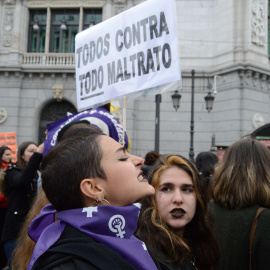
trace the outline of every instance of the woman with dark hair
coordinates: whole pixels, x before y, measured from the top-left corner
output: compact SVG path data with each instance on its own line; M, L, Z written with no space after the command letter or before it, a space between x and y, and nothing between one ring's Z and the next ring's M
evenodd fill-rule
M10 148L6 146L2 146L1 148L0 146L0 235L1 235L4 222L4 219L8 200L1 191L4 187L3 185L5 181L4 182L6 172L11 160L11 150ZM6 265L7 261L6 262L6 257L2 243L0 243L0 269L1 269Z
M244 270L249 269L261 270L270 269L270 230L269 226L270 222L270 153L268 148L256 140L249 139L247 140L241 140L231 145L226 151L224 157L216 169L211 184L211 195L213 200L210 203L213 213L221 250L221 257L217 269L221 270L230 269ZM258 210L262 207L266 208L259 215L257 221L257 225L252 246L252 250L250 250L250 238L253 222Z
M48 204L49 204L49 202L42 188L41 188L38 194L34 200L31 208L25 220L25 221L21 227L20 232L18 238L16 242L16 246L13 253L12 260L12 269L17 270L26 270L32 254L33 250L35 246L35 242L28 236L28 227L30 223L40 212L42 208Z
M139 236L162 265L162 269L190 269L209 270L214 269L216 263L218 259L219 253L218 245L214 236L212 219L207 206L207 200L205 194L205 186L194 164L182 156L174 155L163 155L155 164L150 172L148 179L149 183L155 188L155 195L143 201L139 220L138 231Z
M67 137L52 148L44 157L41 168L43 189L48 199L52 205L45 206L41 212L31 223L29 227L29 235L36 243L28 269L105 269L157 269L144 244L132 235L136 230L140 208L137 202L146 197L155 193L153 187L141 179L143 159L129 154L124 147L108 136L85 131L86 132Z
M9 147L5 146L1 146L0 149L0 155L1 161L0 168L3 169L7 169L8 166L11 160L11 149Z
M10 265L12 255L20 229L30 209L32 202L37 190L37 177L38 179L37 171L41 162L44 145L42 144L38 147L34 142L23 142L19 147L17 154L17 162L7 169L5 178L6 184L6 193L8 197L8 203L2 232L1 241L3 243L7 259Z
M6 182L4 181L5 179L6 171L11 165L11 150L10 148L6 146L2 146L1 148L0 146L0 203L6 205L7 203L7 199L5 198L3 193L6 191Z
M28 227L30 223L40 212L43 207L50 203L41 187L40 191L35 199L24 223L20 231L15 250L14 251L12 263L12 269L21 270L26 270L32 254L33 250L35 246L35 242L28 236ZM102 134L100 129L92 125L90 125L89 121L83 120L81 121L74 121L63 127L58 134L57 141L61 141L69 137L73 137L74 135L90 133L91 134L93 133Z
M2 208L6 208L8 199L3 195L6 195L2 193L6 190L5 179L6 171L11 165L11 150L10 148L6 146L2 146L1 148L0 146L0 178L1 176L0 183L0 209ZM2 219L0 220L3 221ZM2 217L2 215L0 216Z
M209 185L209 183L213 175L215 167L218 162L219 161L217 156L213 153L209 151L205 151L207 152L201 152L197 155L195 163L198 170L202 176L206 184Z
M148 152L145 156L144 161L144 165L142 166L142 170L145 177L147 177L147 175L150 170L152 166L159 157L161 156L160 153L153 151Z

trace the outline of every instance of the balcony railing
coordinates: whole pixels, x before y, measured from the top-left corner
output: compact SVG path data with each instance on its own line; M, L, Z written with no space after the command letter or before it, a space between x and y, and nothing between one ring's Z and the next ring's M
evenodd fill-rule
M73 53L26 53L24 54L23 55L23 65L26 66L52 66L50 67L65 66L74 67L75 65L75 54Z

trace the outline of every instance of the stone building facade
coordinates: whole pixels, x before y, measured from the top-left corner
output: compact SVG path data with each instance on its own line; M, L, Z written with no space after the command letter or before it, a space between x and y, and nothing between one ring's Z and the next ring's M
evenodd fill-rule
M210 150L212 137L214 134L216 145L229 145L263 124L270 122L270 78L268 28L269 19L268 0L175 0L176 8L180 61L182 76L182 88L178 90L182 97L180 107L176 112L172 105L171 93L162 94L162 101L160 105L160 138L159 149L161 153L178 153L188 157L190 144L191 98L191 70L195 70L194 129L194 148L195 156L201 151ZM42 141L46 124L66 116L66 112L77 113L76 104L74 50L74 38L76 33L94 24L105 20L142 2L138 0L23 0L0 0L0 108L3 122L0 118L0 132L16 132L18 144L25 140ZM127 129L131 142L131 153L142 156L155 147L155 133L156 109L155 96L127 101ZM209 85L216 85L216 92L213 108L209 114L205 107L204 97L213 90Z

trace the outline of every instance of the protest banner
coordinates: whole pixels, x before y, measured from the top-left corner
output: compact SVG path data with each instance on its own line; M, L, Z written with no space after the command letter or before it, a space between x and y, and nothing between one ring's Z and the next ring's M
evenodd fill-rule
M175 12L175 0L148 0L101 23L93 27L87 29L77 34L75 41L76 85L77 101L77 108L80 110L107 103L112 99L117 99L122 96L145 90L148 94L154 89L154 94L176 90L181 79L178 50L177 26Z
M12 162L16 162L17 160L17 146L16 133L14 132L11 132L7 133L0 133L0 147L2 146L6 146L10 148L11 150L11 154Z
M121 144L125 146L127 150L129 150L130 144L127 134L125 132L125 136L123 136L124 132L123 127L119 121L112 115L106 110L102 108L95 109L90 109L80 112L77 114L68 116L59 120L56 122L47 125L47 139L45 140L44 147L43 155L45 155L49 150L51 148L58 142L57 137L60 130L66 125L74 121L85 120L89 121L93 125L99 127L103 132L105 134L109 136Z

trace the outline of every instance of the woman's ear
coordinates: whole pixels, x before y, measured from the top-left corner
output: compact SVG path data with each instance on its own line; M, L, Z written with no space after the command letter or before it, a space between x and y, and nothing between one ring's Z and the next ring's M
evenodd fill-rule
M97 180L93 178L89 178L81 181L80 187L81 191L82 192L86 202L90 200L99 201L104 198L104 189L99 185Z

